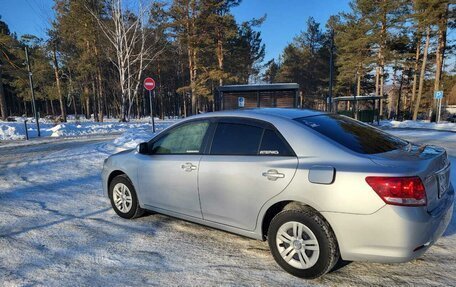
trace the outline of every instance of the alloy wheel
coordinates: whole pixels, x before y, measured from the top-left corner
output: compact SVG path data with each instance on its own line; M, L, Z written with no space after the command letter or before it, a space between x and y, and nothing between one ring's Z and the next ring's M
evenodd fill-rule
M306 226L299 222L291 221L283 224L278 230L276 238L277 249L284 260L291 266L298 269L308 269L315 265L320 255L320 250L318 241L314 233Z
M118 183L114 186L113 191L113 201L116 207L119 211L123 213L127 213L131 210L132 206L132 197L131 193L129 189L125 184L121 183Z

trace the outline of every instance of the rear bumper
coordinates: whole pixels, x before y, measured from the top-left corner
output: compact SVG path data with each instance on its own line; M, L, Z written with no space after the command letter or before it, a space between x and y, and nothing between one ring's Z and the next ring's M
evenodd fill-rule
M451 187L442 203L431 214L422 207L406 207L386 205L376 212L369 215L360 215L340 213L322 212L323 216L328 220L334 231L338 241L341 255L344 260L355 261L367 261L383 263L396 263L409 261L420 256L442 236L450 221L453 213L454 199L454 189Z

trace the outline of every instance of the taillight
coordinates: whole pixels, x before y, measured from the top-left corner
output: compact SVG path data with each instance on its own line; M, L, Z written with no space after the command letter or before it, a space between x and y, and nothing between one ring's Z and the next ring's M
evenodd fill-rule
M426 205L426 199L425 188L420 178L418 177L366 177L366 181L381 198L388 204L406 206L421 206Z

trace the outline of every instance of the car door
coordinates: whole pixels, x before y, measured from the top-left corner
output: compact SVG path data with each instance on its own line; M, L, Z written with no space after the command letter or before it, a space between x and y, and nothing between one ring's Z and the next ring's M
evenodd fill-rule
M282 136L269 124L249 119L219 119L216 124L208 154L202 156L199 168L199 190L203 219L247 230L254 230L256 223L257 217L262 205L267 201L284 190L294 176L298 163L297 158Z
M139 164L138 171L141 193L143 196L142 200L146 206L164 209L199 218L202 218L198 194L197 179L199 164L205 145L205 136L210 125L209 120L198 120L178 125L149 143L149 155L139 155Z

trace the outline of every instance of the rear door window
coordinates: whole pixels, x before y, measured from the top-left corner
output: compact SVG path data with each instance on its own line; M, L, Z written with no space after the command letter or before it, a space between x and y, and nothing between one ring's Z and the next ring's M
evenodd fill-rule
M294 153L289 146L282 137L277 134L277 132L271 129L265 129L264 132L259 152L259 155L264 155L289 156L293 156Z
M263 131L263 128L246 124L231 123L219 122L217 125L211 147L210 154L215 155L257 155Z
M320 115L295 119L297 121L311 129L355 152L362 154L373 154L386 152L401 148L408 144L403 140L366 124L341 115L325 114L327 115Z

